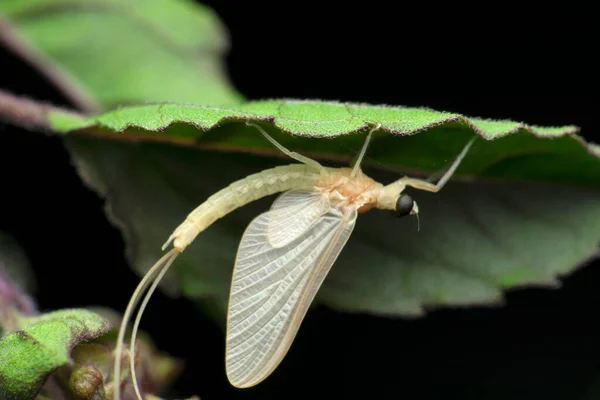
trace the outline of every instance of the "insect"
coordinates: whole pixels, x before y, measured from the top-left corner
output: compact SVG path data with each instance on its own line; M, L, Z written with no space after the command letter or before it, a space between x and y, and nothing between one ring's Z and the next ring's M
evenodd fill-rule
M145 275L133 294L124 314L117 341L114 371L115 382L121 374L121 359L127 325L144 292L148 289L135 318L130 343L129 359L134 389L140 400L141 396L136 379L134 361L136 337L142 314L152 294L176 257L204 230L220 218L242 206L265 196L281 193L269 210L255 218L245 230L237 252L231 285L227 318L226 349L226 373L231 384L241 389L257 385L270 375L284 358L315 295L354 229L357 215L375 208L393 211L397 217L419 214L418 204L404 191L408 186L435 193L445 185L467 153L475 138L468 142L461 152L436 184L416 178L403 177L385 186L364 174L360 167L373 133L380 125L371 128L353 168L330 168L282 146L258 125L246 122L259 130L275 147L300 163L280 166L251 175L230 185L213 195L191 212L183 222L176 228L163 247L173 246ZM120 400L120 389L115 388L113 400Z

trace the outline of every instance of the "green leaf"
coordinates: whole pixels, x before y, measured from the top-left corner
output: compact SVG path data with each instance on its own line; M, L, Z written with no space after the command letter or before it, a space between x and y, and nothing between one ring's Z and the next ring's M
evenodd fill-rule
M175 101L208 104L227 104L239 101L241 97L230 85L228 77L223 73L222 56L227 47L225 30L215 14L208 8L189 0L94 0L2 0L0 4L0 41L31 63L77 105L84 109L108 108L122 104L150 101ZM2 16L8 21L2 24Z
M421 230L417 232L416 220L398 220L377 209L359 217L354 233L318 294L319 301L344 310L408 316L420 315L427 307L502 304L502 290L525 285L558 286L557 278L572 271L596 251L600 235L600 162L597 148L575 135L575 127L545 128L504 121L492 121L425 110L310 102L253 102L233 109L174 105L155 105L123 108L71 125L82 129L63 138L83 179L107 199L107 211L112 222L122 229L128 246L128 257L138 272L145 272L160 256L162 243L189 212L215 192L246 175L294 160L263 157L274 153L271 146L256 130L241 123L245 120L261 121L277 139L293 150L314 155L340 167L359 150L369 126L382 125L367 153L374 161L365 165L365 172L384 183L397 179L399 174L383 170L388 167L424 176L447 165L475 133L483 136L473 146L457 173L455 178L438 194L414 192L421 209ZM178 258L170 280L162 289L173 290L178 286L187 295L203 304L207 299L225 309L233 264L241 234L252 218L267 210L272 199L263 199L240 208L201 233L193 244ZM248 151L255 155L207 151L201 148ZM54 126L68 132L68 126ZM125 132L115 135L111 130Z
M36 317L24 318L24 328L3 338L0 342L0 394L3 399L30 399L35 396L43 384L47 376L57 368L70 362L69 354L75 345L84 341L95 338L107 332L110 328L108 322L99 316L87 310L70 309L58 311Z
M380 124L381 128L369 148L368 156L385 165L423 172L432 172L438 170L459 153L466 142L477 132L482 138L457 170L457 176L466 175L558 182L598 186L600 182L600 146L585 143L574 126L558 127L542 127L507 121L496 121L418 108L390 107L326 102L281 100L277 101L256 101L229 108L174 104L160 104L125 107L87 119L76 118L70 114L51 112L48 117L51 125L57 131L66 132L84 128L97 127L108 131L109 138L114 138L113 132L125 132L119 139L169 142L189 146L198 146L212 149L281 154L254 128L238 123L245 121L267 122L273 127L268 131L285 146L318 158L336 160L351 158L361 146L368 127ZM324 138L338 140L316 140Z

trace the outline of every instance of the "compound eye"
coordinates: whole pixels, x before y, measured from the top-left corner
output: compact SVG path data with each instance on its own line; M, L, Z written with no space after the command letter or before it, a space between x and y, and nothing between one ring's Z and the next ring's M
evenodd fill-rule
M414 202L411 196L407 194L401 194L397 200L395 213L396 217L402 217L410 214L414 206Z

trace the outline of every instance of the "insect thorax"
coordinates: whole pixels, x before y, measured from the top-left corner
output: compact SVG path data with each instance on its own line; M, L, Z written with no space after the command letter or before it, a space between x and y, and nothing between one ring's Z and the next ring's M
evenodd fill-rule
M376 181L369 177L359 170L355 176L351 176L352 169L348 168L340 168L338 169L331 169L329 174L322 177L316 184L316 188L322 192L329 200L334 207L343 205L355 207L359 213L365 212L376 205L377 200L381 186Z

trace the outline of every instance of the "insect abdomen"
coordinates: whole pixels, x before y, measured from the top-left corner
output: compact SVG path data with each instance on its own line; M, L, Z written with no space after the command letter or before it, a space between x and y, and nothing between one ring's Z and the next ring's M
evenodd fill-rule
M280 166L257 173L235 182L213 195L189 214L185 221L177 228L171 237L174 241L174 246L182 250L192 242L197 234L204 230L215 221L236 209L257 199L277 193L295 189L307 188L312 187L319 178L320 174L309 166L302 164L293 164L285 166Z
M231 191L232 205L236 208L258 199L272 194L305 187L309 187L313 185L318 175L304 165L298 164L278 167L266 170L256 174L251 175L246 178L233 183L228 187Z

